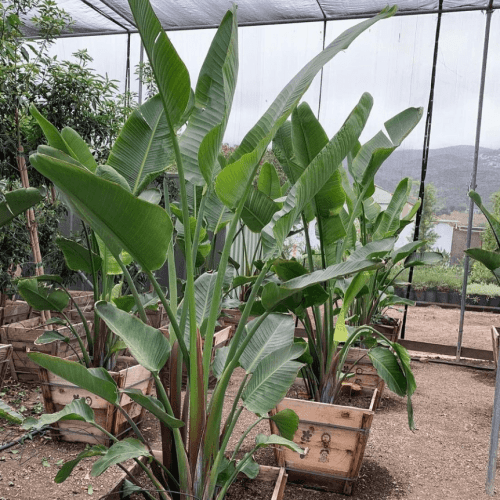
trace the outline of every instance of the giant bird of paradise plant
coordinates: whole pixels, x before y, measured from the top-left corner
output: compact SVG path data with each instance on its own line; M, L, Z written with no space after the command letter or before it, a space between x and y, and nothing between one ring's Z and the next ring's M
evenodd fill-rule
M148 0L128 0L160 92L132 115L125 125L105 166L96 165L86 144L69 128L60 132L37 115L49 143L31 156L31 164L54 183L72 209L90 226L122 269L126 269L122 256L125 251L147 275L170 319L170 337L147 325L142 301L129 275L124 271L139 317L118 308L112 301L98 301L94 307L111 332L123 341L137 361L151 372L156 388L157 399L128 389L125 394L158 418L162 429L162 460L152 454L151 445L132 422L136 437L117 441L108 449L97 445L64 465L55 478L63 482L82 458L99 455L91 473L98 476L110 466L131 458L137 460L163 498L221 499L240 471L253 478L259 470L251 455L260 447L279 444L300 452L304 451L291 440L298 423L296 414L287 410L268 418L268 413L284 396L303 364L304 343L294 343L292 315L281 313L287 287L282 285L260 316L246 324L259 290L280 251L281 245L303 204L317 195L345 157L355 148L372 106L372 97L365 93L333 140L325 148L335 161L319 162L297 181L292 189L298 209L290 210L288 197L282 212L274 210L254 188L254 179L261 159L273 137L289 117L322 67L372 25L395 14L395 8L385 8L380 14L345 31L295 75L227 161L219 154L233 99L238 69L238 49L236 8L226 13L209 49L194 91L186 67L163 30ZM222 297L227 284L230 245L243 219L253 216L261 223L267 257L255 282L232 341L212 359L213 338ZM184 297L179 302L173 288L168 299L153 273L172 257L174 226L170 211L140 196L150 181L174 162L179 173L180 201L175 224L186 257L187 279ZM30 359L70 382L101 397L122 411L118 388L105 369L31 352ZM254 447L238 461L234 459L243 442L243 437L229 456L228 444L243 407L256 414L256 422L272 417L282 436L257 435ZM195 265L208 227L216 230L226 226L226 240L217 271L195 278ZM377 257L368 255L362 259L350 259L300 283L302 288L373 268ZM75 400L60 412L25 422L25 427L37 427L64 419L83 420L97 426L92 410L83 400ZM226 419L222 418L225 395L232 375L238 366L246 373ZM188 379L185 401L181 405L181 377L183 365L187 367ZM207 390L210 370L218 377L212 394ZM269 209L264 220L256 210L266 205ZM150 457L151 466L143 463L139 457ZM272 218L273 228L263 231Z

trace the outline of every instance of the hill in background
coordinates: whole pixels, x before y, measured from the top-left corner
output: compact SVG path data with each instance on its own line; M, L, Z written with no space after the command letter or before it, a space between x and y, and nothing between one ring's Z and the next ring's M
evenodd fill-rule
M436 186L439 200L443 203L439 214L451 212L455 210L461 212L467 210L469 202L468 194L473 166L474 147L463 145L430 150L427 169L426 183L431 182ZM422 150L397 149L382 166L376 176L376 184L384 189L393 192L400 180L406 176L420 181L422 162ZM477 191L488 206L491 194L500 189L500 150L481 148L479 154L477 177Z

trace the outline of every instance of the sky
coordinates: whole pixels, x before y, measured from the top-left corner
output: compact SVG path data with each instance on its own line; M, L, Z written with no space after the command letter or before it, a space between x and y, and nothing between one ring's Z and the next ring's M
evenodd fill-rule
M374 106L361 140L366 141L381 129L385 121L409 106L424 107L424 115L419 125L405 141L402 147L421 150L429 93L437 16L433 15L395 17L379 22L360 36L346 51L340 54L324 68L321 98L320 121L331 138L338 130L364 91L370 92L374 98ZM322 49L323 22L240 28L239 33L240 69L237 88L225 141L232 145L239 142L272 102L278 93L301 68ZM433 125L430 146L435 148L474 143L475 139L484 33L486 16L481 12L443 14L436 78ZM78 49L86 48L94 59L92 66L98 71L118 80L123 88L126 62L126 35L58 39L51 52L60 59L67 59ZM495 11L492 23L483 117L481 146L500 149L500 95L494 84L500 80L500 58L496 57L500 48L500 11ZM190 71L193 87L215 30L199 30L188 32L173 32L170 37ZM327 23L326 44L358 21L333 21ZM319 106L321 74L314 81L304 98L317 113ZM131 60L133 66L139 62L139 35L132 35ZM137 91L138 85L134 75L131 88Z

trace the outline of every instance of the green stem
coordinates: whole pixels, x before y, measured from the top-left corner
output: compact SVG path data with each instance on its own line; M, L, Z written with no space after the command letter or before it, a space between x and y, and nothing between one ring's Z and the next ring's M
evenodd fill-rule
M162 289L151 271L145 271L145 273L148 277L151 282L161 301L165 309L170 321L170 324L172 327L182 353L182 355L187 366L189 369L189 353L185 342L184 337L181 333L176 317L171 308ZM171 339L171 340L173 344L173 339Z
M167 253L168 270L169 288L169 297L171 306L175 310L177 310L177 277L175 261L174 246L173 241L171 238ZM171 219L172 215L170 208L170 194L168 188L167 177L164 173L163 182L163 189L165 210Z
M188 493L188 485L190 482L190 468L189 463L183 443L182 437L179 429L177 428L171 430L174 437L177 460L179 465L180 481L181 490ZM171 416L175 418L172 408L164 387L157 373L152 373L155 383L158 398L163 405L167 413Z
M303 211L302 211L301 216L302 220L304 229L304 233L306 245L307 254L309 269L311 273L314 272L314 265L312 251L308 229L308 224ZM321 312L319 306L313 306L313 313L315 322L316 332L316 336L318 336L322 330Z
M74 300L74 304L81 319L85 330L86 334L87 341L89 346L89 350L93 349L92 348L92 339L90 331L86 320L83 314L83 313L77 303ZM70 301L72 297L68 289L62 284L60 284L64 291L70 298Z
M140 459L134 458L134 460L144 471L155 486L161 496L162 500L167 500L170 498L165 495L165 491L161 484L160 484L145 465ZM92 425L95 427L108 437L112 441L116 443L120 441L112 434L98 424L92 421ZM150 499L153 500L155 499L150 494L146 492ZM156 460L154 457L153 455L153 459Z
M248 427L239 440L232 455L231 460L233 460L234 459L242 444L245 439L254 427L260 423L261 421L265 419L266 418L261 416L260 418L255 421L252 425Z
M391 281L387 283L387 284L381 291L379 295L375 301L370 311L369 316L371 318L379 304L381 296L394 281L405 269L406 268L402 268L394 277ZM386 274L387 274L391 271L389 270L388 270Z
M91 360L82 340L74 328L69 319L63 311L61 311L61 313L67 323L67 325L71 332L72 332L76 339L79 344L87 368L91 367Z
M118 256L114 256L120 266L123 272L125 279L126 279L135 301L138 311L140 317L142 321L146 324L148 324L147 316L145 312L144 308L141 302L137 289L135 285L126 266Z
M202 196L199 209L197 216L197 222L194 235L192 247L193 257L193 266L195 266L196 259L199 243L199 239L203 221L203 217L205 209L206 201L209 195L209 191Z
M230 413L226 421L226 426L225 424L226 429L230 429L234 428L233 419L242 393L245 387L249 374L247 373L244 378L244 379L240 385L238 392L233 402L232 408ZM224 439L225 439L227 435L231 435L228 430L225 434Z

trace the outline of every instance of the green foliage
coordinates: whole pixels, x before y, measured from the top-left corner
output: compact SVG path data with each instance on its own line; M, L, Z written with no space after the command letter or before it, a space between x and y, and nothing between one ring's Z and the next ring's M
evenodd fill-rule
M72 25L71 16L51 0L15 0L0 3L0 178L7 179L7 189L11 190L19 176L16 155L20 145L27 154L45 141L42 131L28 111L29 104L35 103L46 118L58 128L70 124L91 146L93 155L98 162L107 156L124 120L130 111L129 96L120 95L115 82L99 75L90 67L92 59L84 49L73 54L75 61L61 61L49 55L49 50L58 35ZM55 243L58 233L59 222L67 216L67 209L59 203L46 199L35 207L41 253L45 268L62 276L66 284L74 282L77 276L65 266L62 254ZM0 239L0 290L8 294L15 292L9 282L18 264L22 266L26 274L32 273L32 268L24 266L32 260L25 218L22 216L3 229ZM23 19L28 13L41 38L35 41L24 38L22 33ZM47 181L31 166L26 156L30 186L43 186Z
M311 199L324 200L327 211L316 214L326 220L341 213L345 197L337 174L341 160L357 149L357 141L372 104L367 93L345 127L349 140L334 139L313 159L304 154L304 178L290 180L287 199L283 205L273 199L278 194L284 194L271 167L266 166L256 183L258 167L274 135L292 114L320 69L376 22L394 15L396 8L385 8L380 14L347 30L296 74L227 160L219 155L235 89L238 65L236 6L227 12L209 49L194 91L186 68L147 1L128 0L148 56L160 96L143 105L142 111L161 99L167 128L160 134L153 133L159 120L137 120L137 113L125 124L122 143L113 150L109 164L95 168L86 145L74 130L66 128L59 132L33 109L33 114L43 129L50 146L40 146L30 162L56 185L91 231L86 245L90 258L71 260L73 267L92 265L94 252L102 261L99 281L94 274L96 296L106 299L95 304L97 313L111 333L104 338L108 350L119 338L141 365L151 371L158 400L129 390L122 392L104 367L90 368L88 356L83 364L31 351L30 359L66 380L106 400L126 417L138 437L114 443L93 465L92 475L99 475L110 466L131 458L137 461L164 500L174 491L191 497L221 500L240 471L254 478L259 470L251 455L261 447L281 445L302 454L302 448L289 439L297 428L297 415L284 411L274 418L284 436L257 436L255 446L237 463L235 459L246 436L284 396L305 362L314 357L314 343L293 342L293 316L280 314L291 303L297 316L305 317L296 298L315 304L326 300L334 279L381 266L380 241L364 250L354 248L354 240L340 252L342 259L316 274L280 265L281 271L299 274L283 284L270 272L278 249L277 242L284 240L300 212L312 207ZM244 220L267 237L265 261L255 263L256 275L242 317L231 341L212 361L216 323L233 268L228 266L231 243ZM385 124L389 136L376 136L375 148L366 147L356 169L363 197L370 190L375 172L390 148L396 148L418 120L421 111L411 108ZM121 403L122 394L148 410L170 428L163 444L163 463L177 465L169 471L151 467L150 445L131 420ZM151 174L164 170L164 165L154 165L149 156L167 136L166 151L174 157L178 172L180 201L169 205L167 186L164 182L164 208L155 204L159 197L139 194ZM140 295L124 264L132 260L144 271L170 319L168 338L147 324L144 306L154 299L149 295ZM174 238L181 237L188 272L182 302L171 288L169 301L153 273L168 259L171 270ZM226 238L217 271L196 277L197 258L206 250L206 233L210 227L216 231L226 225ZM395 352L396 364L381 363L399 383L399 392L410 396L414 389L405 350ZM227 447L243 407L256 414L256 421L248 427L228 459ZM240 364L247 371L228 415L223 419L224 401L233 372ZM128 298L114 301L122 285L114 286L113 260L121 269L134 299L134 308ZM187 412L181 409L183 365L186 369L188 390L184 402ZM93 349L92 365L98 366L107 353ZM213 392L207 391L211 369L219 376ZM263 287L271 292L258 308L257 298ZM250 313L260 308L260 317L247 324ZM253 203L264 195L272 204ZM384 223L384 231L393 225L391 216ZM342 352L341 367L350 343ZM347 236L353 224L346 221ZM337 352L337 343L326 357ZM137 460L148 456L148 465ZM352 220L360 207L353 207ZM69 464L62 477L74 466ZM326 366L333 367L331 356Z
M430 251L437 240L438 236L434 229L436 221L436 215L442 208L443 204L438 197L438 190L433 183L426 183L424 190L424 197L422 213L419 229L419 240L426 242L422 250L425 251ZM418 199L419 187L419 182L414 180L413 179L412 190L412 198L414 202Z

